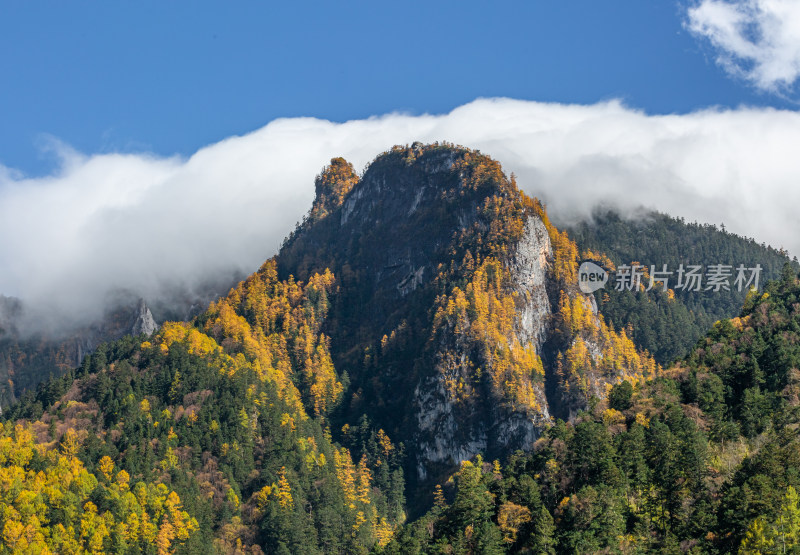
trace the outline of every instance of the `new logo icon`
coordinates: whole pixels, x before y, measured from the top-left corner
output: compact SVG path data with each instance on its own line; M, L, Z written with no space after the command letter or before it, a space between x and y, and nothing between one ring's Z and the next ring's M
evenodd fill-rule
M593 292L603 287L607 282L609 277L607 272L604 268L592 261L584 261L580 266L578 270L578 275L579 287L582 292L588 294Z

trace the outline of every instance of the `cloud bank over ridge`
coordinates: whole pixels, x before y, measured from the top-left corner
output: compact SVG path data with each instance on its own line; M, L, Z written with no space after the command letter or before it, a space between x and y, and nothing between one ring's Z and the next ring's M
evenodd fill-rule
M200 150L187 159L140 154L85 155L55 143L62 167L50 176L28 178L0 165L0 294L13 295L56 312L92 319L100 315L107 292L123 287L150 298L158 296L166 285L193 285L235 269L249 274L277 250L282 240L311 207L314 177L333 156L343 156L360 169L391 145L442 140L476 148L498 159L524 190L543 199L557 222L586 216L598 204L612 205L629 212L645 206L693 221L724 223L729 230L800 254L800 186L800 166L794 145L800 144L800 113L770 109L707 110L684 115L648 115L612 101L590 105L566 105L506 99L479 99L443 115L387 115L339 123L311 118L279 119L247 135L229 138Z

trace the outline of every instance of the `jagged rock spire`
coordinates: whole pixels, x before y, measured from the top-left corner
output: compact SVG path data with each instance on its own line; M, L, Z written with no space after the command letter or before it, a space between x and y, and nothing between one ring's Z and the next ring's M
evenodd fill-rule
M351 163L340 157L336 157L330 160L330 165L325 167L315 180L315 189L316 197L311 212L311 218L315 220L323 217L342 204L344 198L347 194L359 180L358 176Z
M152 335L159 327L144 299L140 299L135 320L131 330L132 335L144 334L148 336Z

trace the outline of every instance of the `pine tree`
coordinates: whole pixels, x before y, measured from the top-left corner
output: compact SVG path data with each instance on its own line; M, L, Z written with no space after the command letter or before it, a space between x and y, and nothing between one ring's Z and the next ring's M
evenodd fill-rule
M533 519L533 532L531 535L530 546L531 552L544 555L551 555L555 554L556 543L554 538L555 532L554 522L551 514L543 505Z

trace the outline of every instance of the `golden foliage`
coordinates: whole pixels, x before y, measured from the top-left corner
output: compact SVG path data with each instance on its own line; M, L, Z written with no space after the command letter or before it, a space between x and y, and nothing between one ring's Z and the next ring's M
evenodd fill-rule
M358 499L356 489L356 475L355 470L350 453L346 448L343 447L334 451L334 465L338 479L345 497L346 503L353 508L355 508L355 501Z
M294 507L294 501L291 492L291 488L287 478L286 477L286 471L285 467L282 467L279 473L279 478L277 486L277 495L280 506L285 509L290 509Z
M565 390L582 392L586 396L590 395L595 384L595 394L600 393L599 386L600 381L613 382L620 379L627 380L635 384L660 372L661 368L646 351L640 352L624 330L617 332L608 326L602 317L593 313L587 297L576 292L571 298L566 292L561 291L558 316L561 331L572 337L571 344L558 361L558 372Z
M172 553L176 545L186 541L197 528L197 522L181 509L179 496L162 484L137 483L132 493L128 487L129 475L124 470L116 473L113 461L108 457L103 457L98 464L102 480L87 470L75 454L81 447L76 431L70 429L63 435L61 452L35 443L30 426L5 424L0 430L0 512L5 520L2 531L2 547L14 553L108 553L112 545L144 546L154 540L158 531L159 552ZM100 513L97 506L88 499L100 489L114 511ZM52 520L52 508L58 508L58 522ZM31 466L35 454L37 470Z
M113 461L109 456L105 456L100 459L99 464L99 468L106 480L110 482L112 478L113 471L115 466Z
M544 375L542 362L533 345L529 343L523 344L517 333L517 294L506 290L503 285L504 269L499 261L493 258L485 261L477 267L465 289L455 287L449 296L439 299L439 306L434 319L434 330L450 329L458 341L465 339L478 347L489 372L494 393L513 409L526 411L532 415L540 414L541 408L536 396L536 384L542 382ZM461 378L445 373L444 379L452 396L457 399L466 399L472 392L472 386ZM446 357L440 367L447 367Z
M222 372L230 376L245 371L254 373L262 382L275 384L280 396L292 410L295 418L305 419L309 410L319 416L325 416L341 398L343 387L335 371L328 348L329 339L319 329L328 309L327 297L334 287L335 279L330 271L312 275L305 285L292 279L278 280L275 260L269 260L257 272L233 288L227 296L211 304L200 327L187 323L167 322L151 340L166 355L176 343L191 354L205 357ZM295 374L302 376L303 393L294 380ZM304 407L303 398L309 399ZM253 389L249 394L257 395Z
M520 527L531 521L531 512L527 507L521 506L509 501L502 504L499 508L497 518L498 524L503 534L505 543L515 543Z

